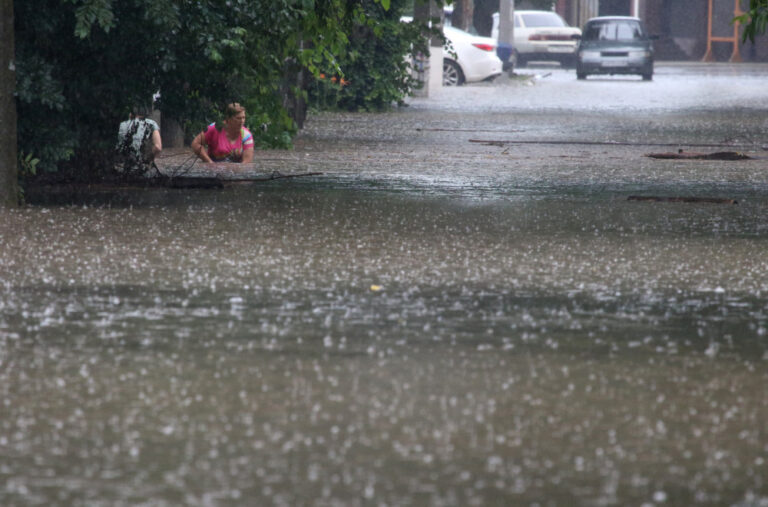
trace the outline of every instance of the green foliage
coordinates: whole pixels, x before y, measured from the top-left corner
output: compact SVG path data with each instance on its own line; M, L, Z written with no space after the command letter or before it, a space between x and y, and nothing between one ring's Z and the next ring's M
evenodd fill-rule
M134 2L116 2L114 17L104 14L107 2L69 2L62 4L61 0L35 0L15 3L19 150L38 155L41 170L51 171L68 161L86 170L96 170L106 165L116 140L117 124L124 118L130 104L140 98L150 97L158 82L152 65L141 65L146 53L131 51L127 40L135 40L142 44L151 34L142 35L138 28L142 23L141 16L131 12ZM84 23L94 23L101 28L85 33ZM40 16L38 12L46 12L46 16ZM118 18L121 22L112 24Z
M75 29L75 35L80 38L86 38L90 34L92 26L97 25L107 33L112 27L114 22L114 15L112 9L112 0L66 0L66 2L77 6L75 13L76 22Z
M112 165L118 126L132 106L147 102L156 91L162 93L157 105L164 115L177 119L193 135L217 118L222 108L229 102L240 102L247 107L248 123L261 146L289 146L303 110L290 105L302 103L307 71L317 74L323 69L339 69L338 55L346 54L353 22L366 25L366 13L361 7L362 0L14 0L20 151L37 154L40 170L50 171L65 168L97 177ZM366 0L366 4L386 13L398 2L392 0Z
M31 153L27 154L20 152L18 158L19 162L18 173L20 177L30 176L34 176L37 172L37 165L39 164L40 160Z
M36 175L37 173L37 167L40 161L40 160L30 153L19 152L17 156L18 162L17 173L19 186L17 188L18 193L17 197L18 203L23 203L25 199L24 186L25 180Z
M734 18L734 22L738 22L744 25L744 29L742 35L742 40L745 42L749 40L754 43L755 37L765 33L768 26L768 0L749 0L749 6L746 12L739 17Z
M277 101L265 100L265 97L256 97L248 100L243 104L248 111L254 111L248 115L248 120L257 148L281 148L286 149L292 147L292 138L297 129L294 120L286 110Z
M317 74L314 84L310 88L310 104L321 109L332 109L380 111L390 108L393 103L402 103L403 98L418 84L410 72L408 55L415 52L428 53L425 35L425 28L417 23L404 23L399 20L408 6L406 0L390 0L388 10L374 1L363 1L360 16L356 18L350 34L349 50L338 53L332 68Z

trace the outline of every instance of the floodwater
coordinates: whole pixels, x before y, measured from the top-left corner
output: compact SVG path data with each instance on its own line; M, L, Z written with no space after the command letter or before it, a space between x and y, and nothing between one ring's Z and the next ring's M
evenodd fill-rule
M634 78L576 79L571 71L538 69L542 77L445 90L438 98L413 100L408 108L384 115L313 114L294 151L258 153L265 171L323 171L322 176L233 185L219 190L94 190L73 195L36 195L32 206L0 212L0 505L16 505L768 505L768 190L764 144L768 102L763 90L768 67L660 67L652 84ZM736 162L650 159L645 153L678 151L742 151L755 158ZM729 198L739 204L630 201L629 195Z

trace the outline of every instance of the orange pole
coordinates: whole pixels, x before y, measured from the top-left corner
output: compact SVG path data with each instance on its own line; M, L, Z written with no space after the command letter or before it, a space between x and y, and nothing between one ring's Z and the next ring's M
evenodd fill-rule
M714 58L712 50L712 26L713 0L708 0L708 17L707 40L707 48L705 54L702 58L702 62L713 62Z
M739 41L740 41L739 32L740 25L739 22L734 22L733 50L732 54L729 60L731 62L743 62L740 54ZM734 13L734 17L738 16L742 14L740 7L740 0L735 0Z
M715 61L712 49L712 42L730 42L733 49L729 62L742 62L739 44L740 40L739 35L740 23L734 22L733 36L727 37L717 37L712 35L713 15L713 0L708 0L708 17L707 40L707 48L705 54L702 58L702 62L711 62ZM740 8L740 0L734 0L734 17L741 15L743 13Z

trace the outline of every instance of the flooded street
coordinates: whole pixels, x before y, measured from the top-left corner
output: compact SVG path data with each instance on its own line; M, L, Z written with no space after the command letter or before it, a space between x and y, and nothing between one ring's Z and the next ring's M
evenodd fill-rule
M652 83L633 77L576 79L575 73L554 68L522 69L527 77L444 90L438 97L410 100L408 107L386 114L313 113L292 151L256 153L266 172L324 172L322 176L233 185L217 190L96 190L71 197L31 195L34 205L0 212L0 505L427 505L442 506L503 505L768 505L768 150L768 96L765 92L768 65L659 65ZM739 151L750 160L658 160L646 154L681 150L695 152ZM734 198L739 204L632 201L637 196Z

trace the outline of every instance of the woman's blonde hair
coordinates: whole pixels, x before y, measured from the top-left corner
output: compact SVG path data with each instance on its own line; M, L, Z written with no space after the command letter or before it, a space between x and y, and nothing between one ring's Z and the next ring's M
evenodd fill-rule
M238 103L234 102L236 103L231 103L226 106L225 115L226 118L230 118L235 116L242 112L245 112L245 108Z

